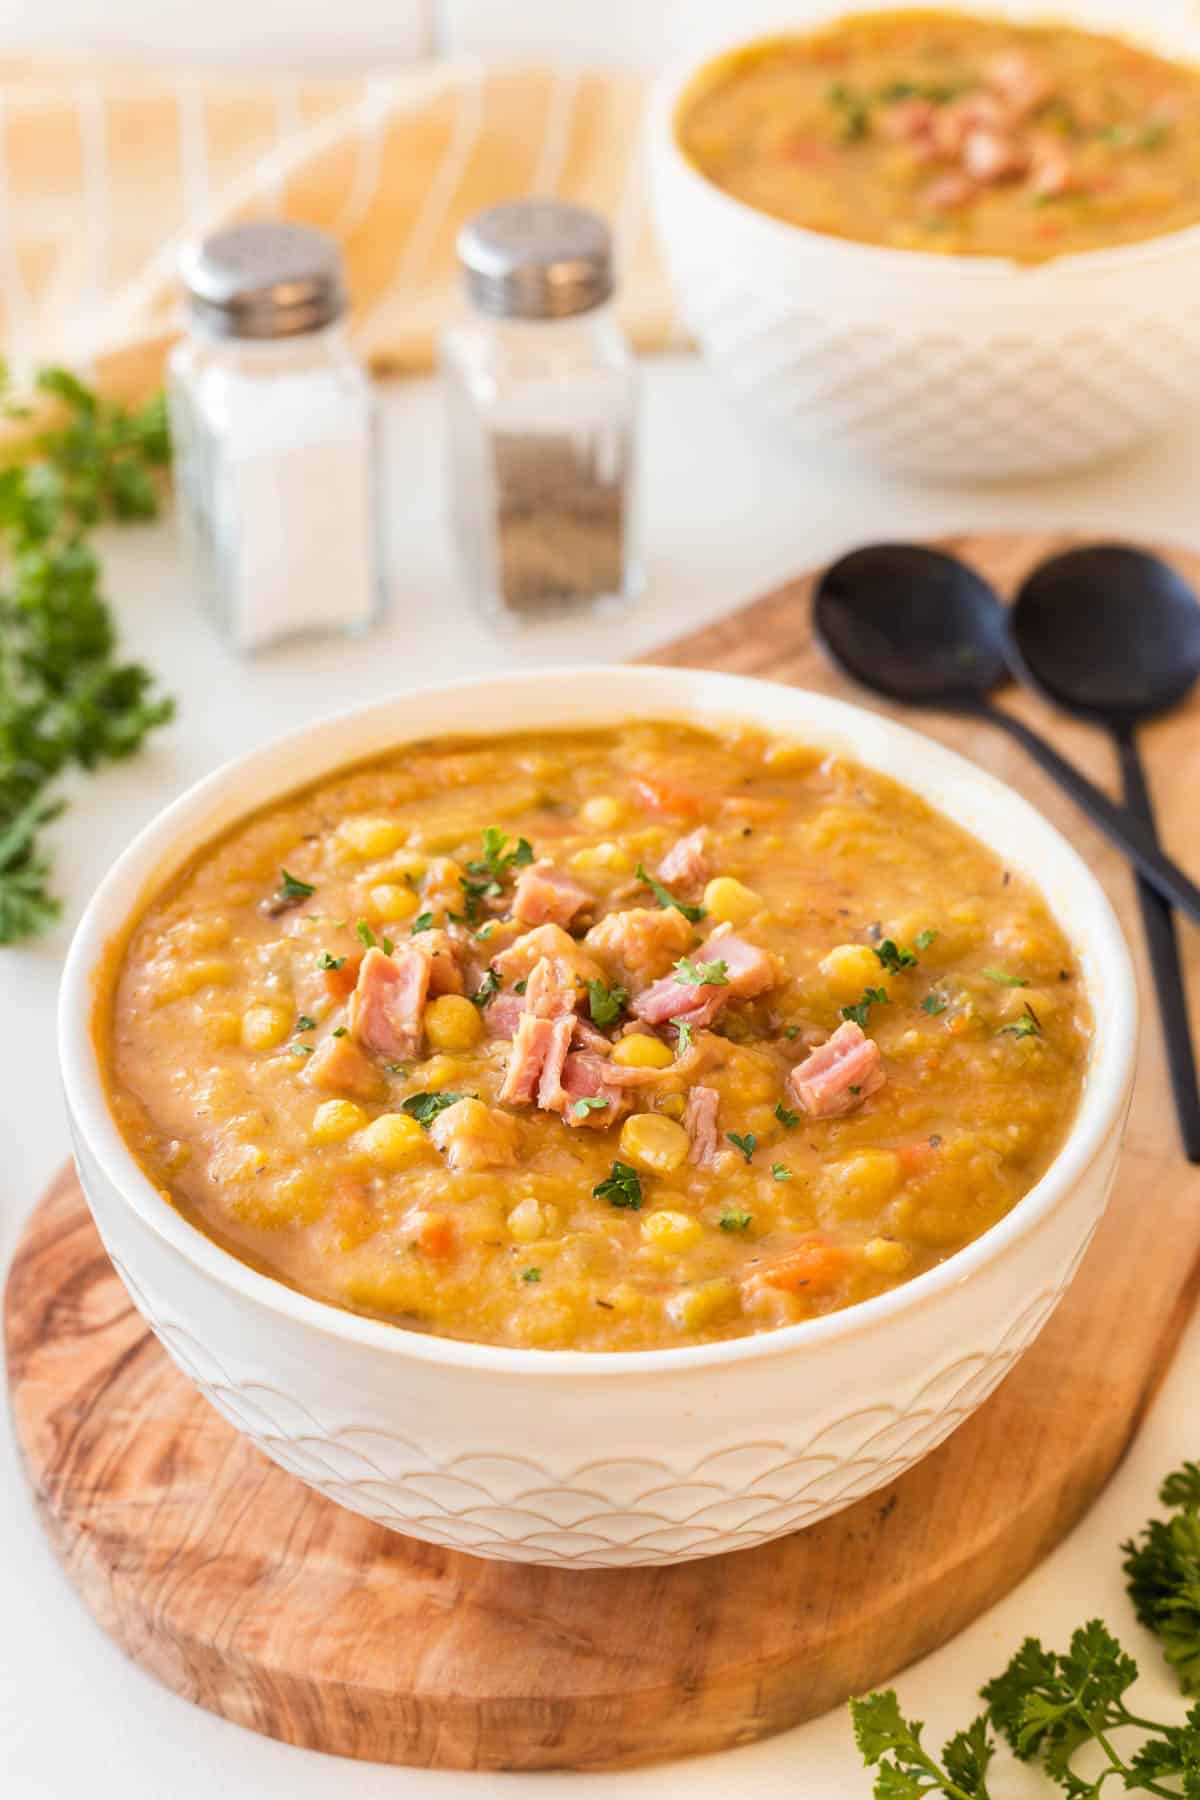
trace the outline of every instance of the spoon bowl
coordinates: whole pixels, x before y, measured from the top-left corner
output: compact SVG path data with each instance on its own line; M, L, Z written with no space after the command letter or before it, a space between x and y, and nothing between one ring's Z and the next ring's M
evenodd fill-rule
M1054 703L1118 731L1130 731L1138 723L1180 704L1200 675L1200 604L1187 582L1161 558L1129 546L1104 544L1069 551L1044 562L1027 580L1014 603L1010 619L1010 654L1016 671Z
M813 627L819 641L839 668L858 683L902 704L948 708L976 707L1009 678L1004 609L992 589L975 571L951 555L919 545L888 542L855 550L829 566L818 583L813 600Z

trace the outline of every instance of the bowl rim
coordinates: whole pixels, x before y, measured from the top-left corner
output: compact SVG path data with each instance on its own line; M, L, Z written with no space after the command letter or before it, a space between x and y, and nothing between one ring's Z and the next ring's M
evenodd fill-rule
M1079 853L1021 794L955 751L871 708L788 684L700 669L611 664L562 666L416 685L279 735L218 767L153 816L109 867L75 929L60 984L57 1027L61 1076L69 1119L82 1146L115 1193L155 1235L220 1286L304 1328L386 1354L484 1372L595 1379L639 1373L671 1374L768 1359L874 1331L967 1281L1033 1231L1071 1190L1124 1115L1132 1081L1137 1038L1137 992L1129 951L1108 897ZM509 688L555 690L579 681L612 688L615 702L601 717L705 721L705 704L673 696L690 681L729 698L707 714L714 724L740 718L782 736L782 728L755 718L755 696L763 690L819 716L797 718L794 737L849 741L850 753L874 767L855 742L862 721L936 770L1017 815L1025 832L1054 843L1075 890L1090 900L1087 940L1098 941L1111 1024L1099 1036L1082 1098L1066 1139L1044 1174L995 1225L949 1258L896 1288L822 1317L747 1336L704 1344L626 1351L547 1350L499 1345L421 1332L349 1311L300 1291L239 1261L165 1200L125 1143L107 1101L93 1027L105 960L169 874L206 841L287 794L394 747L456 732L420 729L406 738L403 709L416 700L461 702L467 718L472 697ZM302 749L315 756L322 741L352 726L377 739L375 747L333 754L305 778L273 785L269 794L248 806L232 806L222 824L196 833L196 823L219 797L235 798L237 785L254 766ZM134 899L121 901L132 883Z
M1029 264L1011 256L959 254L869 243L783 220L733 196L702 172L684 152L675 126L686 91L709 66L745 47L777 38L804 37L805 31L779 29L746 36L743 31L724 35L675 58L653 82L649 107L649 142L652 155L666 158L674 175L685 180L693 192L739 229L756 231L781 249L819 251L859 269L902 270L915 276L936 273L943 282L959 282L965 287L980 286L989 279L1019 282L1027 295L1062 275L1096 278L1200 246L1200 222L1126 244L1060 253ZM865 8L832 9L831 20ZM1140 44L1135 32L1101 34L1126 37L1131 44ZM1163 57L1148 42L1144 47Z

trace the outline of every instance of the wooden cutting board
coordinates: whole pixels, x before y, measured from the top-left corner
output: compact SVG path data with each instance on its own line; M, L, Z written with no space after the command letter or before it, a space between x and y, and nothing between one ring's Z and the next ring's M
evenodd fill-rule
M176 1691L235 1721L298 1745L378 1761L461 1768L615 1767L743 1743L810 1717L884 1680L955 1633L1030 1570L1090 1504L1118 1461L1165 1367L1193 1298L1200 1261L1200 1176L1178 1153L1152 1002L1148 1005L1136 1102L1113 1205L1065 1302L1023 1361L973 1419L898 1483L803 1533L739 1554L661 1570L572 1572L487 1562L401 1538L336 1507L278 1469L220 1419L168 1362L139 1320L106 1258L71 1173L64 1173L31 1217L9 1278L5 1326L15 1429L37 1507L66 1572L100 1624L135 1661ZM845 691L811 645L808 580L799 580L653 659L762 675L828 691ZM928 716L918 723L1020 788L1076 842L1117 903L1142 966L1131 879L1119 859L1008 739L985 726ZM1194 797L1200 789L1200 736L1195 705L1146 734L1164 840L1200 876ZM954 544L1005 591L1064 539L979 537ZM1100 735L1016 694L1010 703L1100 781L1111 780L1109 748ZM1186 958L1200 990L1200 933L1184 927ZM1200 584L1200 557L1173 557Z

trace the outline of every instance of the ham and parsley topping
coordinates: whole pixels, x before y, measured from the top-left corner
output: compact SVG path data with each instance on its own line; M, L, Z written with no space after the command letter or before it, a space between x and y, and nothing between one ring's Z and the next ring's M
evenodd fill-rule
M236 829L152 908L132 942L115 1007L113 1104L155 1178L205 1227L304 1291L416 1328L545 1347L632 1348L760 1331L852 1303L927 1268L1001 1216L1043 1168L1069 1118L1086 1054L1087 1014L1070 949L1033 890L963 833L884 777L805 748L738 732L723 739L667 724L423 747L331 781Z

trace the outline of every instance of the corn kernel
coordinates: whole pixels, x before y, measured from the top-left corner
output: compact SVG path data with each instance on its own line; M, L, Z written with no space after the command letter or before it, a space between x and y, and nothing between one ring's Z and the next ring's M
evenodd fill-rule
M629 1160L648 1172L659 1174L669 1173L679 1168L687 1158L689 1147L688 1134L680 1124L660 1114L643 1113L631 1115L622 1127L620 1145L622 1152Z
M331 1143L343 1141L364 1128L368 1122L367 1114L361 1106L351 1100L331 1099L320 1104L315 1111L309 1133L310 1140L315 1143Z
M531 1196L527 1196L510 1211L507 1218L507 1228L510 1235L518 1242L531 1243L550 1234L557 1223L557 1213L552 1205L540 1202Z
M205 959L190 963L170 965L156 978L152 997L155 1004L159 1005L184 997L190 996L208 987L226 985L233 980L234 968L232 963L223 959Z
M621 1066L641 1068L661 1069L670 1065L674 1059L674 1053L670 1047L657 1038L645 1033L631 1033L617 1042L612 1054L612 1061Z
M736 926L744 924L763 908L762 897L738 880L728 876L717 876L708 882L704 891L704 906L709 915L719 923L728 923Z
M775 773L796 773L811 770L820 762L822 753L810 745L782 741L769 744L763 754L763 763Z
M371 888L369 894L370 909L375 918L387 923L404 921L414 915L418 909L419 903L417 896L409 886L393 883L381 883Z
M480 1010L470 999L460 995L442 995L427 1006L424 1016L425 1033L431 1049L444 1053L464 1053L474 1048L484 1036L484 1025Z
M435 1054L427 1060L420 1070L421 1087L429 1090L452 1089L456 1081L468 1072L467 1067L454 1057L446 1054Z
M229 1047L240 1043L242 1036L242 1019L237 1013L223 1011L207 1012L198 1022L201 1026L209 1043L217 1047ZM201 1010L198 1005L197 1012Z
M625 815L626 808L617 797L608 795L596 795L585 800L580 810L583 820L590 826L604 830L611 830L620 824Z
M733 1283L722 1277L681 1290L667 1302L666 1311L673 1323L685 1330L697 1330L722 1321L732 1315L738 1305L738 1295Z
M670 1094L661 1098L658 1104L658 1109L660 1113L671 1119L681 1119L686 1111L686 1102L681 1094Z
M338 838L346 849L364 860L388 855L399 848L408 836L407 828L397 821L381 817L357 816L345 819L338 828Z
M660 1249L677 1252L691 1248L698 1242L703 1234L703 1228L697 1220L685 1214L669 1210L662 1210L650 1214L644 1219L641 1228L641 1235L646 1242Z
M220 1178L227 1182L243 1183L266 1171L270 1161L268 1153L261 1147L252 1143L230 1148L228 1155L221 1159Z
M626 848L608 841L595 846L583 847L569 858L570 868L583 873L594 871L627 874L633 872L634 860Z
M912 1259L909 1248L897 1240L884 1237L877 1237L868 1241L863 1250L864 1259L873 1270L884 1275L898 1275L908 1267Z
M386 1113L376 1118L359 1133L355 1145L385 1169L394 1170L404 1167L425 1151L425 1135L416 1120L403 1113Z
M869 945L842 944L834 947L820 963L820 971L829 983L836 998L849 1000L858 998L864 987L877 983L881 967L878 957Z
M289 1036L295 1022L294 1015L284 1008L269 1004L249 1006L241 1018L241 1037L244 1047L251 1050L262 1051L277 1047Z

